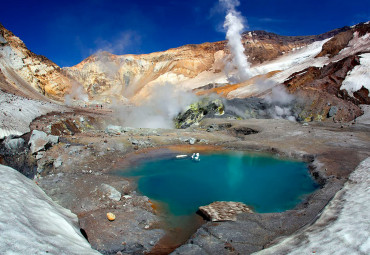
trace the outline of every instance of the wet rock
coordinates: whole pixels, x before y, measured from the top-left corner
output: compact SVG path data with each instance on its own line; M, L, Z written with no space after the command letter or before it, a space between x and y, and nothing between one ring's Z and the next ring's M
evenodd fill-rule
M253 213L253 212L250 207L242 203L238 202L214 202L206 206L203 206L199 207L199 211L208 219L212 221L236 221L236 216L241 213Z
M5 148L10 152L13 153L19 151L24 145L24 139L20 138L13 138L13 136L9 136L5 139L4 144Z
M102 193L107 196L111 199L115 201L120 201L121 197L121 193L118 191L113 187L107 184L103 184L105 183L101 184L100 188L99 188Z

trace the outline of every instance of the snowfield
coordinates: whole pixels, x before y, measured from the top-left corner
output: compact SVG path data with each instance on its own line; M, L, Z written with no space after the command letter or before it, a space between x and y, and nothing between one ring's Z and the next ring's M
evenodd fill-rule
M307 254L318 254L322 255L337 254L341 254L345 255L352 254L370 254L370 215L369 211L370 201L370 157L362 162L350 176L349 180L323 211L318 220L312 225L285 239L278 244L267 249L256 253L260 255L265 254L292 254L296 255Z
M74 254L85 255L101 254L92 249L90 245L80 232L78 225L78 221L77 216L66 209L58 205L49 198L34 182L12 168L0 165L0 177L3 182L0 188L0 254L6 255L17 254Z
M0 92L0 139L10 135L14 135L19 136L30 131L29 126L33 119L53 111L62 111L66 109L62 106L48 102L38 101L34 100L25 98L2 92Z
M348 74L342 84L341 89L342 90L343 89L347 90L350 95L353 96L353 92L355 92L359 90L363 87L364 87L370 91L370 53L360 54L360 65L355 66Z

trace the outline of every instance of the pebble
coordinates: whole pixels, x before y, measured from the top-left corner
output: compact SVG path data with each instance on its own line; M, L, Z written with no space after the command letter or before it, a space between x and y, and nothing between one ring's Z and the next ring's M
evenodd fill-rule
M116 217L115 214L114 214L110 212L108 213L107 214L107 219L110 221L114 221Z

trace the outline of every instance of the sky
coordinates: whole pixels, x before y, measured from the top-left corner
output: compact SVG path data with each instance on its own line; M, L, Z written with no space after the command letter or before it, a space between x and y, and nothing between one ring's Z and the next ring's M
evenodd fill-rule
M1 1L0 23L25 42L26 46L33 52L47 57L62 67L75 65L94 53L104 50L116 54L142 54L165 50L188 44L195 44L225 40L225 32L222 27L225 11L216 0L115 0L62 0L35 0L31 1L19 0ZM237 9L245 19L246 30L263 30L283 35L310 35L323 33L333 29L370 20L370 0L311 0L305 1L293 0L239 0L240 4Z

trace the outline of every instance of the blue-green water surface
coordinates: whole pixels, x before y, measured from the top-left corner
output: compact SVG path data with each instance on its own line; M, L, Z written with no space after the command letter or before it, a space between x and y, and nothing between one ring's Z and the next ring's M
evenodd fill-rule
M307 165L303 162L278 159L270 156L249 154L238 152L218 153L200 155L200 162L193 161L190 157L183 159L163 159L145 162L131 168L120 171L121 176L138 178L138 191L153 200L166 205L170 213L177 216L194 214L200 206L207 205L215 201L237 201L253 207L255 211L262 213L271 212L279 212L294 208L297 204L301 202L304 196L314 191L318 186L309 175Z

